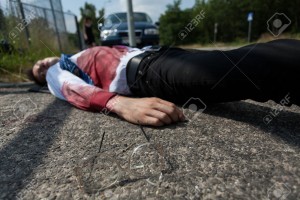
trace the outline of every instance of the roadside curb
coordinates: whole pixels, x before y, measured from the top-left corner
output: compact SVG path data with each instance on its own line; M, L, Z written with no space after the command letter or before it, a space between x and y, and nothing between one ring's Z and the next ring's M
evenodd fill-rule
M33 82L21 82L17 83L0 83L0 88L21 88L33 86L36 84Z

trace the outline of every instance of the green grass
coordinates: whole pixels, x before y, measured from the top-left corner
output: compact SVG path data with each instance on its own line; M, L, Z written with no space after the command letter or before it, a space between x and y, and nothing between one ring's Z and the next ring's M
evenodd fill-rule
M0 82L19 82L28 81L26 77L26 70L31 68L37 60L47 57L60 56L61 53L58 49L57 37L55 32L52 28L47 26L44 19L39 18L32 20L28 27L30 33L31 43L32 44L28 45L25 32L24 30L19 32L15 38L11 39L8 34L9 34L11 30L16 30L16 26L18 25L18 20L12 17L6 19L5 30L0 30L0 39L5 38L13 46L14 50L12 54L5 54L0 51ZM60 39L64 53L74 53L78 51L74 44L74 41L70 40L70 33L60 33Z
M20 82L29 81L26 76L26 71L32 67L38 60L48 57L58 56L58 58L61 54L56 43L56 38L51 35L49 35L47 39L45 34L43 38L37 36L35 40L31 44L28 49L27 43L24 43L24 38L21 38L13 43L15 51L11 54L6 53L6 54L0 52L0 82ZM69 45L68 39L64 40L65 53L75 53L79 51L73 45Z
M45 57L60 56L60 52L57 50L53 50L55 49L53 40L48 41L47 45L50 49L46 48L44 44L40 42L32 45L29 50L24 49L22 54L16 52L12 54L0 54L0 82L20 82L29 81L26 76L26 70L31 68L37 60L45 58ZM272 40L277 39L287 38L300 39L300 34L287 34L283 35L278 38L274 38L268 34L263 34L259 40L252 42L264 42ZM236 40L228 43L224 43L218 42L215 46L221 47L227 47L225 46L236 47L243 46L249 44L245 39L236 39ZM192 48L211 47L215 47L211 44L191 44L189 45L184 45L179 47L186 48ZM77 51L71 48L72 49L65 53L71 52L74 53ZM21 46L20 44L15 46ZM46 41L45 39L42 41Z
M51 51L47 51L43 49L39 51L31 51L33 50L26 51L22 53L2 54L1 53L0 64L0 82L20 82L29 81L26 76L26 70L31 68L37 60L47 57L54 56L52 52ZM59 56L60 54L57 52L54 53Z
M247 39L243 38L237 38L236 40L229 42L222 42L218 41L214 44L212 43L200 44L194 43L196 44L180 45L179 46L179 47L184 48L198 48L207 47L211 48L220 47L239 47L247 45L249 45ZM296 39L300 40L300 33L296 34L283 34L278 37L274 37L269 33L265 33L261 35L261 37L257 40L252 40L250 43L250 44L260 42L266 42L277 39Z

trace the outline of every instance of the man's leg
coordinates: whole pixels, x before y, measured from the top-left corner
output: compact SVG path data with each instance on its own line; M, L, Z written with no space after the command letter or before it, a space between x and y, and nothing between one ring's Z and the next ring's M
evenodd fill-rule
M179 49L170 49L165 52L156 60L150 60L150 66L145 65L142 67L145 73L138 83L141 90L140 96L156 96L174 102L183 103L192 97L200 98L206 103L233 101L248 99L259 101L273 100L278 102L288 95L290 99L290 104L295 104L300 105L300 41L294 40L277 40L272 42L249 45L238 49L227 51L190 51Z

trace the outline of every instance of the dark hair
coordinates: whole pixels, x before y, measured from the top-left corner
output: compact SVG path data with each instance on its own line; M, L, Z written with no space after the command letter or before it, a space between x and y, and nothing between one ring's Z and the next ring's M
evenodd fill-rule
M27 76L29 79L29 80L33 81L38 85L43 86L46 84L44 83L43 83L36 79L33 73L33 69L29 69L26 71Z

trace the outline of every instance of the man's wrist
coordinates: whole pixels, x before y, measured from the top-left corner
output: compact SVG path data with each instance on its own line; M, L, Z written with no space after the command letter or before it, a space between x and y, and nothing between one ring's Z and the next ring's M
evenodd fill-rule
M119 105L120 100L124 97L117 95L115 96L108 101L106 105L106 108L113 112L117 114L120 112Z

